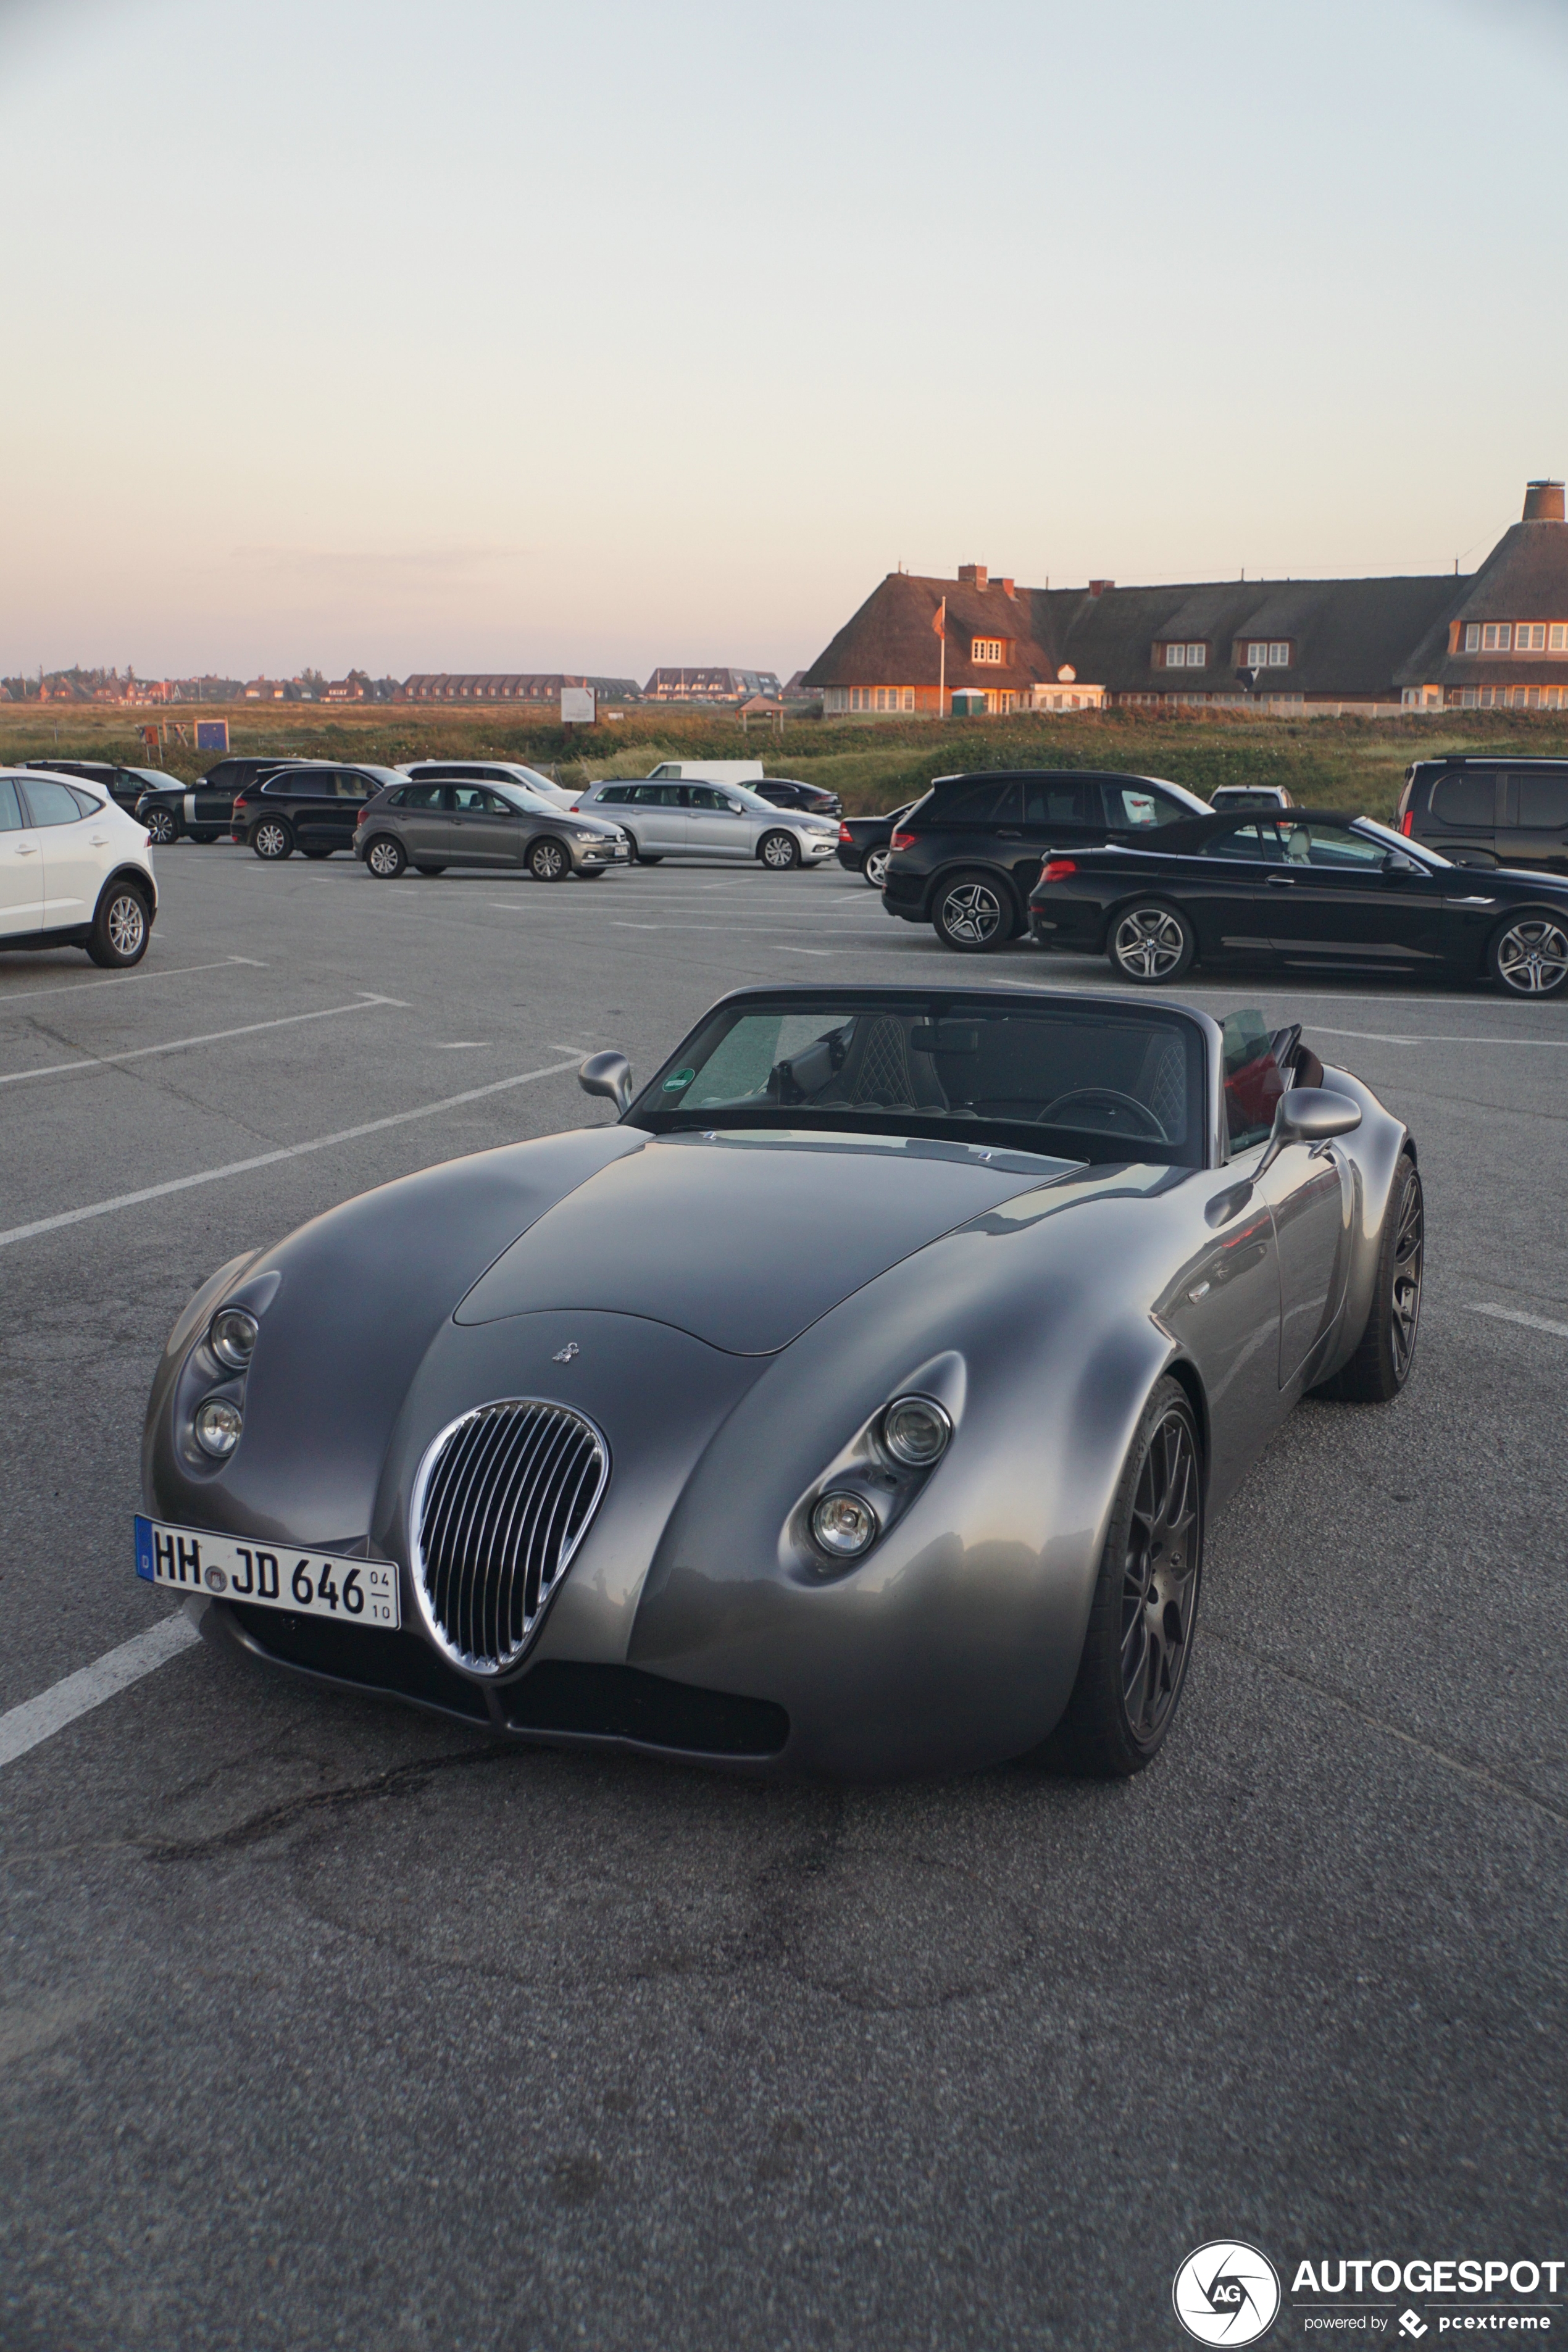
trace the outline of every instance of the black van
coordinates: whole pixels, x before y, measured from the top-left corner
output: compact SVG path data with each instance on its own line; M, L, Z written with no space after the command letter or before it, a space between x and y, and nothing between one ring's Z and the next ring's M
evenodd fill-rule
M1460 864L1568 873L1568 761L1488 756L1456 756L1444 760L1418 761L1409 766L1398 808L1399 831Z

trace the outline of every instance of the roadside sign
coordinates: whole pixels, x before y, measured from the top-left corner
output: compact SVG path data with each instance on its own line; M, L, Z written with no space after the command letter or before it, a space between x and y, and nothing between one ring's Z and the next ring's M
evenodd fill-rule
M229 731L226 719L198 719L195 723L195 749L202 751L209 751L226 753L229 751Z
M595 723L596 712L596 691L593 688L563 686L561 692L561 723Z

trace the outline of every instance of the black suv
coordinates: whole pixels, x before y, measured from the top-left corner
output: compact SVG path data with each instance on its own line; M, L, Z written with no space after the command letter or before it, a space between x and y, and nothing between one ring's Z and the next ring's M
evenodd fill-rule
M234 841L246 843L267 863L287 859L297 846L309 859L325 859L337 849L352 853L357 819L370 799L387 786L406 784L408 778L387 768L372 765L343 767L331 763L301 761L246 786L232 801L231 816Z
M155 845L167 845L185 835L197 844L209 844L230 833L234 798L245 787L284 768L304 764L298 755L265 758L247 755L224 759L191 787L172 777L143 790L134 810L139 822L144 824Z
M1399 831L1459 864L1568 873L1568 761L1457 756L1415 762L1408 768L1398 808Z
M826 816L839 817L843 812L840 797L827 788L795 779L765 776L751 781L744 788L777 806Z
M882 898L886 911L911 922L931 922L943 944L960 952L991 952L1026 929L1029 896L1049 853L1145 839L1161 825L1210 811L1204 801L1168 781L1113 772L997 772L939 778L893 831Z
M24 768L78 778L104 790L116 803L129 813L135 813L152 783L163 781L160 772L123 766L114 762L86 760L34 758L18 763Z

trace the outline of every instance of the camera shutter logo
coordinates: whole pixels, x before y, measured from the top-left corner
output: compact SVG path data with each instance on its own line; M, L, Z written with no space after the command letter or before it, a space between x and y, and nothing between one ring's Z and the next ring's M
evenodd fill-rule
M1255 2343L1271 2328L1280 2309L1281 2293L1279 2276L1266 2256L1249 2245L1236 2241L1214 2241L1192 2252L1178 2267L1173 2285L1173 2304L1178 2320L1190 2337L1205 2346L1244 2347Z

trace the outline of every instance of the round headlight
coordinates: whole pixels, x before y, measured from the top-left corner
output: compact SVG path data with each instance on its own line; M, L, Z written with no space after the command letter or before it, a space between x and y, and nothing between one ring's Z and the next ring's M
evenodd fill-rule
M885 1411L882 1427L882 1441L889 1456L900 1465L912 1469L926 1469L942 1457L953 1433L950 1418L941 1405L923 1396L910 1396L895 1400Z
M234 1370L242 1371L248 1368L258 1331L258 1321L248 1311L239 1307L224 1307L215 1316L208 1337L214 1352L223 1363Z
M195 1432L198 1444L212 1457L222 1459L231 1454L239 1441L243 1425L240 1410L231 1400L222 1397L210 1397L200 1405L195 1416Z
M811 1522L813 1535L823 1549L836 1557L851 1558L866 1550L879 1534L879 1522L870 1505L857 1494L837 1491L822 1496L813 1509Z

